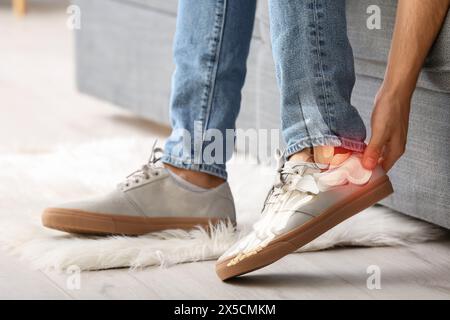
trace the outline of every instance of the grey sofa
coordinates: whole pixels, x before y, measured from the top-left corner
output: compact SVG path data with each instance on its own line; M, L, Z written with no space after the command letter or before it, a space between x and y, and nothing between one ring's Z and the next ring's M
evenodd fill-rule
M175 27L177 0L74 0L82 9L82 28L76 31L76 60L77 84L80 91L109 101L162 124L169 124L168 106L172 68L171 49ZM443 226L450 229L450 147L448 142L450 138L450 17L446 22L424 66L414 97L411 117L409 138L406 153L390 173L396 193L381 203L406 214ZM347 0L348 33L354 50L357 81L352 98L368 127L374 97L383 77L395 18L396 0ZM259 2L256 22L248 65L248 74L243 94L242 109L237 125L242 128L279 128L279 99L275 78L269 38L267 4L265 0ZM366 28L367 6L376 4L381 8L381 30L370 30Z

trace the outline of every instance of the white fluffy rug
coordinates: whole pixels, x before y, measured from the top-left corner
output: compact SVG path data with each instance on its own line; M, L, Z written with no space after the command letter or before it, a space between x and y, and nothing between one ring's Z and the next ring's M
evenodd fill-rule
M167 266L178 263L214 259L220 255L239 237L246 233L258 215L266 193L273 179L273 168L253 164L238 157L229 164L230 181L237 204L239 231L233 233L233 228L223 225L215 229L211 235L201 230L187 232L176 230L136 237L111 237L105 238L76 236L45 229L39 223L40 212L46 206L109 191L119 181L146 161L152 143L151 139L115 139L76 146L65 146L51 152L41 153L21 153L0 155L0 231L0 245L29 262L35 268L53 268L59 270L75 265L84 270L93 270L122 267L139 268L154 265ZM320 250L338 246L394 246L434 240L442 236L446 232L430 224L413 219L380 206L375 206L348 220L320 237L300 251Z

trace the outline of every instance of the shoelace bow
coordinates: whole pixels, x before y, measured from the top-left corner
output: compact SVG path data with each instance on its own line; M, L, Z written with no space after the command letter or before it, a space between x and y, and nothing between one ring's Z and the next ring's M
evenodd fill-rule
M145 164L139 169L133 172L127 176L125 181L118 186L123 187L129 187L131 183L139 183L142 179L149 180L153 176L159 175L159 170L163 167L158 163L161 159L163 153L163 149L155 146L157 142L156 140L153 145L151 153L149 158L146 164Z
M279 150L276 151L277 169L277 173L274 185L266 197L265 205L275 203L278 196L288 191L296 190L307 193L317 194L319 190L312 175L303 175L308 168L321 169L318 165L313 162L306 161L302 163L297 163L294 167L286 165L286 161L284 159L284 154Z

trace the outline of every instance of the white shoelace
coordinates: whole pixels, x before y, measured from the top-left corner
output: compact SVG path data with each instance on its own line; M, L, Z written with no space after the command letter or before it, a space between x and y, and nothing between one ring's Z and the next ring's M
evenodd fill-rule
M126 188L133 184L138 184L143 180L147 180L151 179L151 177L160 175L160 171L163 167L160 161L163 153L163 149L156 146L157 141L155 141L153 145L151 153L149 158L146 164L145 164L139 169L133 172L126 177L125 181L119 184L119 188Z
M286 162L284 155L280 150L276 150L277 169L277 173L274 185L267 195L264 206L267 204L272 204L277 201L278 196L286 192L287 191L296 189L297 182L304 177L305 171L309 168L315 170L320 170L319 165L312 162L306 161ZM305 188L306 193L311 188Z

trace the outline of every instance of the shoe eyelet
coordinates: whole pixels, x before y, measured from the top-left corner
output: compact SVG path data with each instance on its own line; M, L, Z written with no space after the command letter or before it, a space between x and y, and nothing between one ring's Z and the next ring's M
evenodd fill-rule
M158 176L159 174L159 172L155 172L155 176Z
M136 178L135 183L139 183L141 181L137 179Z

